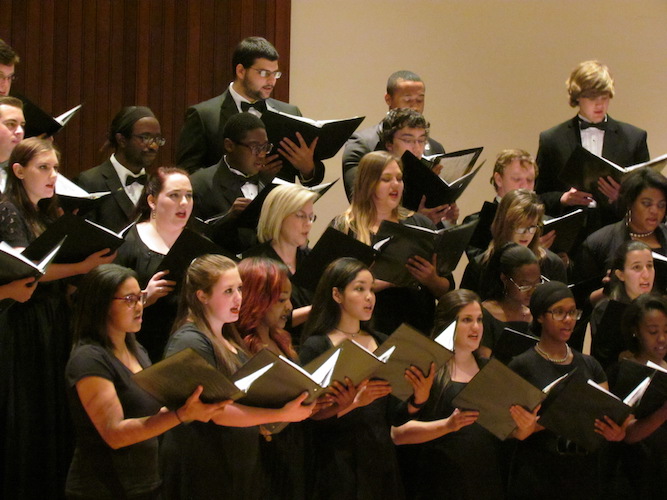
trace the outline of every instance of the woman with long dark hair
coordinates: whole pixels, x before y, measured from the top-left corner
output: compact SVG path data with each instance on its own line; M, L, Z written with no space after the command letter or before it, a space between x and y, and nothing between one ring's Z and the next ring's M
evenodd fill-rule
M363 381L355 388L348 379L346 386L336 388L338 398L334 405L320 412L311 423L313 445L308 449L312 454L310 477L313 484L308 488L313 498L323 499L340 498L381 498L385 499L404 498L394 447L390 435L391 424L399 425L415 415L427 400L433 380L434 368L426 377L418 368L412 367L406 371L406 378L413 384L414 393L405 405L389 395L392 387L384 380ZM375 332L368 327L375 306L374 279L367 267L356 259L344 258L335 261L326 268L316 290L311 313L305 326L300 355L302 363L306 364L320 354L346 340L352 340L372 352L385 340L386 336Z
M207 405L198 400L203 388L199 387L182 407L169 411L132 381L132 375L151 365L146 352L136 339L134 334L140 330L145 295L140 288L134 271L114 264L98 266L85 276L78 289L74 318L74 347L67 365L67 391L77 435L76 448L67 479L66 490L68 497L76 499L159 498L158 449L157 436L184 422L196 420L206 422L223 409L226 402Z

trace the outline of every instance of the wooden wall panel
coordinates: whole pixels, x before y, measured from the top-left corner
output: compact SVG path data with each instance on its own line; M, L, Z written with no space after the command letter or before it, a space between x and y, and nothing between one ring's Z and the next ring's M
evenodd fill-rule
M52 115L57 115L82 102L85 107L55 138L63 154L63 172L70 177L103 161L109 152L101 151L109 123L123 105L148 105L160 121L167 143L161 150L155 165L174 163L175 147L187 107L221 93L232 79L231 54L238 41L247 36L264 36L275 45L281 55L280 67L285 73L275 91L275 98L289 101L290 0L50 0L0 0L0 36L18 52L21 58L13 88L31 99Z

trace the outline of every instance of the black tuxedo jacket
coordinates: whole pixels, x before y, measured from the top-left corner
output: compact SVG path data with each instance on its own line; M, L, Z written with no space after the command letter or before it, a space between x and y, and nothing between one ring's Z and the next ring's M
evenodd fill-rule
M238 109L228 89L223 94L190 107L186 113L185 122L180 135L176 156L178 166L192 173L200 169L217 164L224 154L223 141L223 132L225 124L230 117L238 113ZM269 109L295 115L302 116L298 107L269 97L266 102ZM283 159L283 166L277 176L290 182L294 182L299 173L291 164ZM320 161L316 161L313 179L304 184L313 185L320 184L324 176L324 164Z
M194 199L194 215L203 220L225 213L230 209L235 199L244 197L241 188L243 182L238 176L231 172L224 161L220 160L217 164L197 171L191 176ZM239 254L257 244L256 231L244 228L240 228L234 234L222 235L213 238L215 242L235 254ZM271 182L272 176L260 175L260 184L265 185Z
M571 186L564 185L558 178L560 171L566 163L577 145L582 144L577 115L575 117L540 134L538 151L536 161L539 168L539 174L536 181L536 191L544 202L548 215L557 216L561 214L560 198ZM650 160L647 142L647 132L632 125L617 121L608 116L602 152L603 157L623 167Z
M344 185L346 194L349 201L351 201L354 182L356 175L357 167L359 162L364 155L378 149L379 139L379 132L382 124L380 123L372 127L364 129L354 133L346 143L343 154L342 166ZM428 155L445 153L444 147L438 142L430 138L423 154Z
M130 223L135 210L135 206L124 190L120 180L110 160L108 158L104 163L83 172L74 180L78 185L89 192L98 192L109 191L113 193L105 199L93 210L85 214L85 218L118 232Z

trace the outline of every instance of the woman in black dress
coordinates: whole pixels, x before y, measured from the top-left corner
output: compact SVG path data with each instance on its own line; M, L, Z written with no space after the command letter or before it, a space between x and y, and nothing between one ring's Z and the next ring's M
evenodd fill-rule
M313 205L318 196L316 193L298 185L281 185L273 189L263 203L257 230L260 244L243 253L243 257L266 257L279 261L287 267L290 280L298 270L300 265L309 253L308 237L316 218ZM302 331L302 326L305 322L311 309L312 299L312 292L292 282L291 302L294 308L286 329L291 333L294 344L298 344Z
M566 499L597 498L600 492L597 454L588 452L565 438L545 429L537 422L534 433L518 444L513 461L509 485L509 498L518 499L552 498ZM532 333L540 336L540 340L535 347L514 358L508 366L538 388L543 388L552 382L575 369L586 378L591 379L608 390L607 378L599 363L593 358L573 350L567 344L581 311L577 310L572 293L565 284L553 281L539 286L531 298L530 307L533 318ZM625 436L625 428L631 420L631 416L620 426L606 416L589 424L608 441L621 441Z
M349 208L332 222L333 227L368 245L375 243L377 232L383 220L397 223L435 229L435 225L424 215L407 210L401 206L404 185L401 160L384 151L374 151L364 156L359 164L355 180L353 199ZM439 276L433 262L418 256L409 257L406 267L413 277L419 282L420 286L415 288L399 287L384 281L376 281L375 286L377 301L373 324L374 329L386 334L391 334L401 323L406 322L425 334L431 331L436 299L453 287L453 276Z
M630 423L626 431L625 443L631 445L622 449L622 469L630 484L634 498L649 499L662 499L665 495L664 479L667 474L667 403L662 394L662 401L654 400L645 405L640 404L635 413L636 420ZM650 361L667 371L667 300L664 296L653 294L645 294L634 300L628 307L624 314L622 331L631 355L628 360L643 364ZM620 362L609 370L609 382L611 390L620 397L625 397L645 374L638 377L636 371L631 364Z
M193 196L192 187L187 172L173 167L161 167L149 178L137 208L141 220L128 233L125 244L120 248L115 262L135 270L141 287L147 292L147 301L141 331L142 344L148 352L150 358L154 363L161 359L175 318L178 303L177 298L172 292L176 283L169 279L168 270L156 272L158 267L185 227L193 210Z
M482 357L490 358L499 337L506 326L521 332L527 332L532 319L529 308L530 298L536 287L543 283L544 278L540 273L539 261L533 252L526 247L513 243L507 243L493 255L484 275L481 292L484 315L484 332L479 352ZM508 362L509 358L502 361Z
M0 315L0 437L0 449L4 450L0 463L0 497L17 499L28 498L63 497L68 464L71 458L73 437L65 396L64 372L71 345L67 299L67 287L62 278L84 274L99 264L111 262L116 255L107 255L110 249L103 249L80 262L69 264L51 264L29 301L12 306ZM59 153L52 142L31 137L18 144L10 155L6 191L0 200L0 239L19 250L25 248L62 214L55 193L55 184L60 161Z
M479 357L478 352L483 335L483 316L479 298L474 292L462 289L450 292L441 298L437 306L434 333L435 337L453 321L457 321L454 343L454 357L437 372L430 398L416 419L391 429L394 443L401 445L403 471L409 498L501 499L506 497L501 463L501 442L487 430L475 424L480 412L455 408L451 402L488 360ZM533 414L518 405L508 409L517 424L514 437L521 439L529 435L535 425L537 408Z
M605 321L604 331L600 330L601 323L608 309L620 307L616 302L626 305L641 295L649 293L653 290L655 275L654 261L650 247L641 241L630 240L625 242L616 250L612 266L609 287L609 296L596 304L591 315L590 323L592 338L591 353L600 363L605 370L610 366L617 362L621 353L626 350L626 344L622 335L621 322L622 311L618 308L618 314L610 312L617 321Z
M601 228L593 233L585 240L575 261L576 275L581 279L603 274L610 269L615 252L625 241L634 240L641 241L649 246L651 250L663 255L667 255L667 227L664 223L667 206L667 179L661 174L648 167L631 172L622 180L620 194L619 205L625 213L624 220ZM659 283L663 291L667 283Z
M365 380L355 387L348 380L347 386L337 385L335 392L338 398L335 404L321 411L308 423L311 431L309 451L310 454L308 476L313 483L307 488L312 499L397 499L404 498L394 446L390 434L391 425L400 425L416 414L426 401L433 381L434 369L427 378L416 367L406 370L406 378L413 384L414 394L405 404L390 396L391 388L385 380ZM375 301L373 276L365 265L355 259L343 258L335 261L327 267L318 285L313 302L313 309L306 324L300 355L302 363L306 364L330 348L352 339L372 353L387 337L373 332L368 324L373 314Z
M67 365L67 391L77 435L76 448L68 474L66 490L69 499L144 499L159 498L158 449L157 436L186 421L208 421L223 409L226 402L204 405L198 398L204 388L199 387L182 406L173 411L168 410L133 382L132 375L151 365L146 352L134 337L141 327L143 306L146 296L141 290L132 270L113 264L107 264L96 268L86 275L79 286L74 317L74 347Z
M301 405L308 393L304 393L279 409L249 407L236 403L229 403L222 412L207 423L197 422L171 430L165 435L161 449L162 475L165 484L164 493L166 498L181 499L217 498L222 499L257 499L262 497L266 477L261 467L259 453L259 425L276 422L295 422L303 420L311 415L314 405ZM195 259L189 267L183 282L175 330L169 340L166 351L166 357L191 347L226 376L230 376L248 359L249 355L233 323L238 320L242 299L242 283L236 264L228 258L218 255L205 255Z

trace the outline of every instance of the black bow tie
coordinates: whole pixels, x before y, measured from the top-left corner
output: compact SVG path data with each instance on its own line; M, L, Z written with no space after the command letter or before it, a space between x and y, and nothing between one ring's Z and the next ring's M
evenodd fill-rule
M241 187L242 186L246 184L249 183L259 186L259 174L257 174L250 176L246 176L239 174L234 173L235 176L239 179Z
M125 186L129 186L133 184L134 183L138 183L142 185L145 185L147 180L147 174L143 174L136 177L131 176L127 175L125 182Z
M265 100L260 100L253 103L241 102L241 108L243 112L248 112L251 108L256 110L261 113L266 112L267 106Z
M582 130L593 127L597 128L601 130L606 130L607 126L607 125L606 121L599 122L597 123L593 123L581 120L579 120L580 128Z

